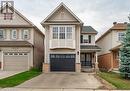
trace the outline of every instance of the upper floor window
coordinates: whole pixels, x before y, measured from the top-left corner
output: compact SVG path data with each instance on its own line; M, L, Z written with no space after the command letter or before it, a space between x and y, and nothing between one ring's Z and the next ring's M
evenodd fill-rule
M5 12L4 16L4 20L12 20L13 14L11 13L6 14Z
M23 30L23 39L29 39L29 30L25 29L27 30Z
M59 27L60 31L59 29L59 39L65 39L65 27Z
M55 39L72 39L72 31L73 27L71 26L56 26L55 28L55 26L51 29L53 29L52 32L52 38Z
M123 41L124 37L125 37L125 33L123 32L119 32L118 35L118 41Z
M17 39L17 30L15 29L11 31L11 38L13 39Z
M67 31L66 35L67 39L72 39L72 27L67 27Z
M58 39L58 27L53 27L53 39Z
M5 33L4 29L0 29L0 39L4 39L4 33Z
M81 43L91 43L91 35L83 34L85 35L81 35Z

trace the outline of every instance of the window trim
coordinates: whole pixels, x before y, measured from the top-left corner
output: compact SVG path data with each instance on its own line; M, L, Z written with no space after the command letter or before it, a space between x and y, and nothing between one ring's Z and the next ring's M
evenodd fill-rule
M81 36L81 43L86 44L91 44L92 42L92 36L89 34L81 34L80 38ZM85 36L87 36L87 38L86 38L88 42L87 43L83 41L85 40L84 37Z
M11 32L11 39L15 40L16 39L18 38L18 33L17 32L19 32L15 29L12 29ZM16 32L16 34L14 38L14 36L14 32Z
M25 40L29 40L30 38L30 30L28 29L23 29L22 33L23 31L22 36L24 37L21 37ZM27 30L28 32L27 36L29 37L25 38L25 33Z
M124 36L125 37L125 33L126 32L118 32L118 41L121 41L119 42L123 41L122 38L124 38L120 35L123 34L124 34L123 36Z
M6 39L5 38L5 30L4 29L0 29L0 31L3 31L3 38L0 38L0 40Z
M50 25L50 28L52 32L51 33L52 37L50 38L55 40L53 37L53 29L54 27L58 27L58 38L55 39L59 40L63 40L62 39L61 37L60 39L60 29L61 27L65 27L65 33L64 31L65 35L65 38L62 38L65 40L72 40L74 35L73 34L75 30L73 29L75 29L75 25ZM67 28L70 27L72 28L71 37L72 38L67 38Z
M58 37L59 34L58 33L58 27L52 27L52 33L53 33L52 36L53 39L58 39L59 35ZM54 31L53 29L56 28L57 28L57 30ZM55 38L54 36L55 34Z

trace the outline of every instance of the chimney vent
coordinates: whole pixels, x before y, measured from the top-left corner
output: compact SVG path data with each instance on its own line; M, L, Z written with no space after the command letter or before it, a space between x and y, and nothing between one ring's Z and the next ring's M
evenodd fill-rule
M117 22L113 22L114 25L118 23Z

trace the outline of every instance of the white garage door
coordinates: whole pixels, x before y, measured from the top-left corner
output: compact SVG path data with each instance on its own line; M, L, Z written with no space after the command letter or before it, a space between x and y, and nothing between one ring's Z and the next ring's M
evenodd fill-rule
M28 68L28 53L20 52L22 53L14 52L8 52L4 53L4 55L3 60L4 58L3 63L4 63L3 66L4 71L5 70L12 71L23 70L27 70Z

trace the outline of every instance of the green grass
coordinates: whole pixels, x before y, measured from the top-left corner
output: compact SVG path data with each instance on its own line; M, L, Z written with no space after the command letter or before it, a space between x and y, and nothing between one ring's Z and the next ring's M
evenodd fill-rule
M130 80L129 79L125 79L120 76L120 74L111 72L99 72L98 75L110 83L116 87L118 88L116 89L123 89L127 90L130 89Z
M7 87L13 87L18 85L28 80L41 74L41 72L39 70L35 69L31 69L31 70L20 73L13 76L7 77L9 78L0 79L0 87L4 88Z

